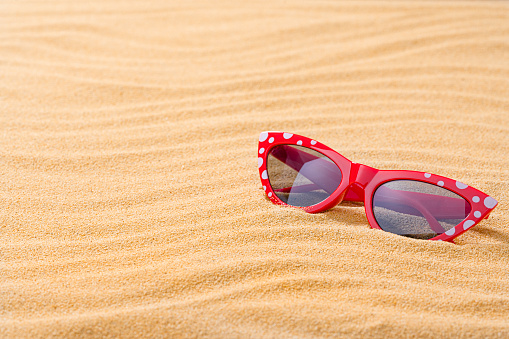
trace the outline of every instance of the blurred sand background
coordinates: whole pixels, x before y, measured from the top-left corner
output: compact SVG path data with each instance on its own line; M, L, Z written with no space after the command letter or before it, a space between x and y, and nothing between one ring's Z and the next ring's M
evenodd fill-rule
M509 329L509 3L502 1L248 1L69 1L31 1L5 0L0 2L0 337L197 337L230 338L398 337L508 338ZM266 200L260 186L257 168L258 133L265 130L289 131L320 140L352 160L378 168L420 170L451 177L476 187L500 201L490 217L457 239L457 244L410 239L370 229L361 206L340 206L316 216L276 206Z

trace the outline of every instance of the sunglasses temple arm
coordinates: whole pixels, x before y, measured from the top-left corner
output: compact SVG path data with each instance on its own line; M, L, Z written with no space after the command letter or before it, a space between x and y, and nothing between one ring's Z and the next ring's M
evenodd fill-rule
M465 200L450 197L446 197L423 193L406 191L397 191L423 204L431 213L439 218L464 218L466 215L451 214L450 210L458 210L458 204L464 204ZM318 160L321 165L325 167L329 167L328 171L333 175L337 175L333 164L321 158L303 151L287 146L283 146L274 151L273 150L272 155L295 170L299 172L305 163ZM346 193L344 200L349 201L358 201L362 202L363 198L350 189ZM307 174L308 179L316 183L318 178L315 177L311 178ZM468 204L465 204L465 212L468 214L470 209Z
M389 199L393 200L395 196L399 196L400 211L407 214L416 215L422 214L435 231L445 232L434 216L438 218L449 218L454 219L465 218L470 211L470 206L464 200L450 197L446 197L423 193L395 190L385 187L380 187L387 193L379 195L382 201ZM278 192L295 192L293 193L305 192L315 189L323 189L331 194L333 190L327 183L329 178L333 176L337 176L335 165L321 158L303 151L287 146L283 146L276 149L271 153L274 157L295 170L304 176L315 184L297 186L275 190ZM343 200L348 201L365 201L355 191L348 189ZM457 211L464 207L465 214L456 214L450 212ZM304 167L312 163L313 167L304 171ZM421 213L415 213L416 209Z
M313 182L316 186L330 194L332 194L337 187L333 183L341 181L341 175L336 165L333 163L316 156L303 151L298 150L284 145L275 149L270 154L286 165L298 172L298 176L304 177ZM291 188L290 188L292 193L298 193Z
M429 194L406 191L398 191L397 194L401 196L402 200L408 199L408 204L419 204L435 217L439 219L443 218L446 219L464 219L470 212L470 207L465 200L451 197L445 197ZM364 202L364 198L352 189L348 189L342 201L349 201ZM396 190L387 188L383 188L389 192L397 191ZM416 214L408 209L405 214ZM456 212L464 208L464 213Z
M405 191L398 191L398 194L405 196L409 199L409 202L414 201L421 204L424 207L434 216L440 219L442 218L449 219L456 219L465 218L470 212L470 206L462 199L453 198L449 197L445 197L422 193ZM364 198L358 194L355 190L348 189L342 201L347 201L364 202ZM462 209L466 210L464 214L459 212L454 212ZM410 212L405 214L411 214Z
M419 204L435 217L439 219L464 219L470 212L471 208L467 201L461 198L447 197L424 193L407 191L396 190L385 187L383 187L385 194L383 195L398 195L402 200L407 199L414 202L414 204Z
M386 187L380 187L377 191L377 206L390 209L391 210L409 215L423 216L427 221L431 229L438 234L444 233L445 230L430 211L417 200L405 193L415 193L412 192L393 190Z

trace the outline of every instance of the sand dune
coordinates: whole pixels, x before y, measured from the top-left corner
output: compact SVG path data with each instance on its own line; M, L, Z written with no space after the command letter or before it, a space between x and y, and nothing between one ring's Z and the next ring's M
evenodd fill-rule
M502 1L361 1L145 1L6 1L0 2L0 337L212 337L217 338L400 337L509 338L509 5ZM496 198L500 202L489 218L458 238L455 244L416 240L370 229L362 206L346 204L316 215L271 205L260 186L255 155L260 131L277 130L302 134L323 142L353 161L379 168L428 171L460 180Z

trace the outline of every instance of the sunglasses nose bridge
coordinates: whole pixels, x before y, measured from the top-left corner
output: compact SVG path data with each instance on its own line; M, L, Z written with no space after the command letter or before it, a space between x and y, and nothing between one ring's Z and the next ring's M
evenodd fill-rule
M352 163L350 175L350 185L356 184L358 186L363 190L377 173L378 171L377 169L361 164L356 163Z
M345 201L361 202L364 203L364 188L359 185L360 184L354 183L349 186L346 188L344 196L342 200Z
M365 202L365 188L372 179L376 174L379 171L369 166L353 163L352 164L349 181L349 186L346 188L345 193L343 200L346 201Z

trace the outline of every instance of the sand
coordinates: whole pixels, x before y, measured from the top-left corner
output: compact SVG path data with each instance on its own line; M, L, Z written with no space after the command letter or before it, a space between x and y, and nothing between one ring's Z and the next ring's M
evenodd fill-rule
M227 338L401 337L508 338L509 326L509 4L503 1L247 1L61 1L31 1L3 0L0 9L0 338L80 337L194 337ZM444 175L474 186L500 201L490 217L457 239L457 244L412 239L370 229L362 206L346 204L316 215L271 204L262 192L257 169L258 134L266 129L298 133L323 142L351 160L382 169L418 170Z

